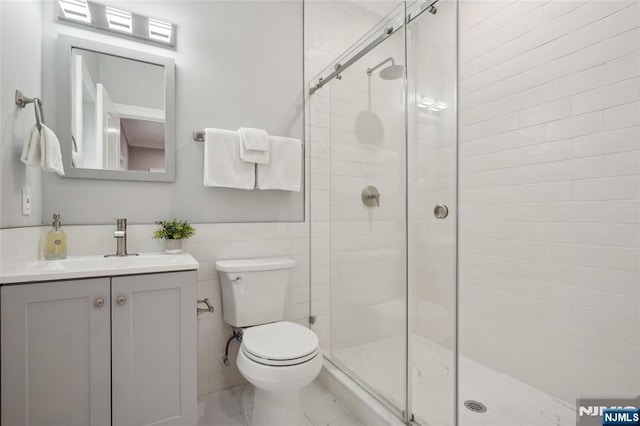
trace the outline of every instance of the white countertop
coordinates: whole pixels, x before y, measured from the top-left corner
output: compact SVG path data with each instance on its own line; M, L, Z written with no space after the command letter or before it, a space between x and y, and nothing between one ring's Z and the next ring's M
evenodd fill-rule
M41 260L28 263L16 269L8 271L2 271L0 277L0 284L7 284L61 280L79 278L84 278L127 275L188 270L196 270L199 266L198 262L189 254L142 253L138 256L116 257L105 257L101 255L91 256L76 256L61 260Z

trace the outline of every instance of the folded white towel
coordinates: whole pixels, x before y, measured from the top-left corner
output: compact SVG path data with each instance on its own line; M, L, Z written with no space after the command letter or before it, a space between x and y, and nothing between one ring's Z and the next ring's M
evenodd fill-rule
M261 129L249 128L241 127L238 131L241 139L240 154L242 161L260 164L268 164L270 159L269 136L267 132Z
M40 132L35 124L27 135L26 135L21 156L21 161L26 164L30 166L39 167L41 162L41 155Z
M60 144L58 139L54 132L44 124L41 124L40 138L41 144L41 165L42 169L48 172L55 172L61 176L65 176L61 152Z
M271 159L269 164L258 164L257 169L256 184L256 188L261 189L271 189L293 191L297 192L301 190L302 173L302 145L300 139L274 136L270 136L270 143Z
M255 186L255 164L242 161L239 154L240 138L238 131L233 131L207 128L205 130L204 153L204 186L228 187L240 189L253 190Z
M41 131L34 125L31 132L25 139L21 157L21 161L30 166L36 167L40 166L44 170L48 172L55 172L61 175L65 175L64 170L59 140L53 131L43 124L41 124Z
M238 131L239 132L245 146L245 149L249 150L262 151L268 151L269 147L269 137L268 133L264 130L260 129L240 127Z

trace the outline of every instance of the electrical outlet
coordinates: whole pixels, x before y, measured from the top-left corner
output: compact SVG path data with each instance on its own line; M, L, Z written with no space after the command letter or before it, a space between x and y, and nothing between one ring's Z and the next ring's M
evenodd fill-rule
M26 186L22 188L22 215L27 216L31 214L32 201L31 198L31 191L30 187Z

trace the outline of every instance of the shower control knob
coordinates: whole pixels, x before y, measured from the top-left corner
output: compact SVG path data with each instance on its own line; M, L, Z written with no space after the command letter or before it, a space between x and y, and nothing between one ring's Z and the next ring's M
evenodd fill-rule
M116 303L119 305L124 305L126 302L126 297L124 296L120 296L116 298Z
M363 203L368 207L380 207L380 194L378 190L375 186L367 186L362 190L361 197Z
M448 207L444 204L438 204L434 207L433 212L434 216L438 219L443 219L447 217L449 212Z
M94 306L98 308L102 307L104 304L104 299L102 298L98 298L94 300Z

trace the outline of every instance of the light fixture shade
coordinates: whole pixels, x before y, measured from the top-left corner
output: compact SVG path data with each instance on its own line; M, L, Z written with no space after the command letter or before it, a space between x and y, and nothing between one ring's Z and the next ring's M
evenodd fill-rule
M171 41L173 25L170 23L150 18L149 17L148 23L149 31L149 38L161 41L167 43Z
M91 23L91 14L86 0L59 0L58 4L59 6L59 14L62 13L65 19L68 19L80 22Z
M122 31L126 33L132 33L132 14L129 12L106 6L106 14L107 22L110 29L118 31Z

